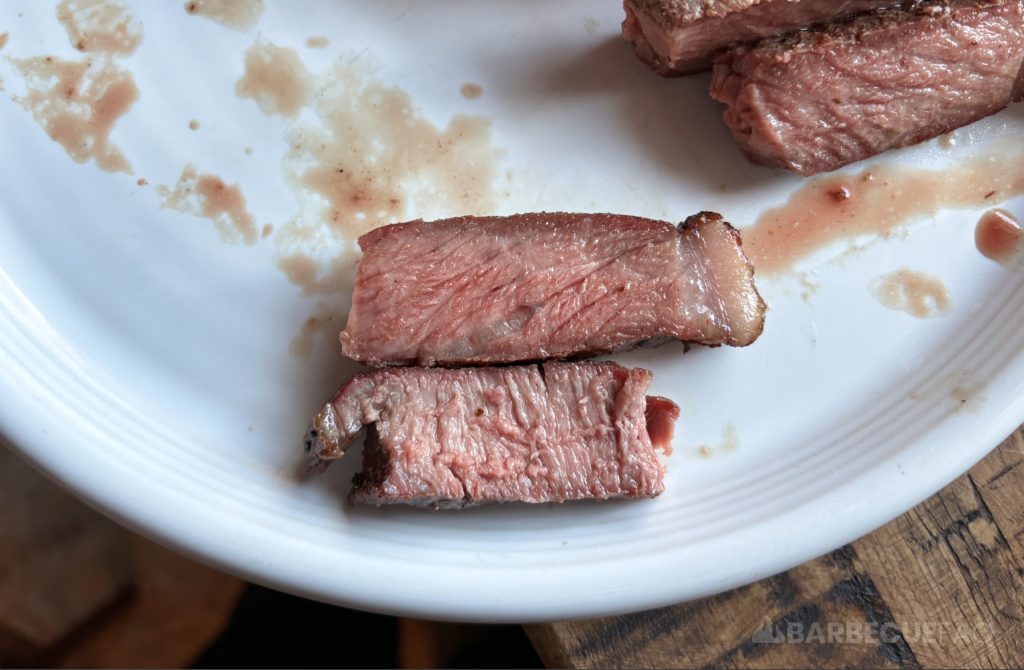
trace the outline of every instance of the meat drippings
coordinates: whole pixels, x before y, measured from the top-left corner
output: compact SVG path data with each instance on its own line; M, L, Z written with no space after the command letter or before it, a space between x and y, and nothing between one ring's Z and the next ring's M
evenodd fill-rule
M261 41L251 46L245 54L245 72L236 85L236 92L239 97L253 99L264 113L294 117L306 102L312 91L309 74L295 50Z
M1024 193L1024 145L1016 143L1010 147L963 160L948 168L932 170L892 164L875 166L857 173L832 175L811 179L796 191L784 205L764 212L752 227L743 230L744 249L762 276L790 271L798 261L832 243L865 235L889 235L897 227L934 214L944 208L985 206Z
M338 67L329 78L332 83L316 100L314 108L323 126L297 129L289 135L291 148L285 160L297 167L291 174L296 185L319 195L323 201L320 219L332 229L350 239L386 223L406 219L413 208L422 217L485 213L494 208L494 162L498 154L490 145L490 122L480 117L455 115L443 130L418 115L407 92L364 79L357 70Z
M1014 216L1005 210L993 209L984 213L979 220L975 230L975 241L978 251L988 258L1000 263L1005 263L1015 257L1020 245L1022 234L1022 228Z
M92 53L103 53L127 56L135 52L142 40L142 26L129 12L123 4L109 0L62 0L57 7L57 18L66 30L70 42L77 50Z
M337 240L328 239L315 234L304 239L308 244L304 246L302 237L289 223L276 237L279 254L276 264L290 282L301 288L306 295L348 294L352 291L358 254L354 245L347 245L337 248Z
M489 121L481 117L456 115L441 129L418 114L407 92L369 79L354 67L338 66L319 78L311 106L319 123L294 127L286 134L290 148L284 159L285 172L301 207L293 220L275 230L279 266L306 294L327 294L350 289L357 255L353 243L358 236L374 228L413 217L434 218L462 214L487 214L496 207L495 166L500 154L491 144Z
M162 206L184 213L205 218L213 222L222 239L226 242L252 244L259 238L260 233L253 216L247 211L245 198L237 185L228 185L219 177L207 174L200 174L195 166L189 164L184 169L174 189L162 185L157 187L157 192L162 200Z
M918 318L929 318L943 315L950 312L952 304L947 288L940 280L927 274L903 268L877 279L873 288L874 295L882 304L891 309L902 311Z
M245 31L254 28L263 14L264 8L264 0L192 0L185 3L185 8L188 13L206 18L236 30Z
M344 324L338 320L339 312L336 308L332 308L326 303L320 302L315 310L304 322L292 339L289 348L290 354L295 357L307 357L314 351L318 339L330 347L337 348L338 344L338 332Z
M110 136L117 122L139 98L139 92L130 73L119 68L108 57L91 57L81 61L66 60L51 56L11 60L25 80L26 92L16 100L47 133L51 139L60 144L72 159L80 163L94 160L97 166L106 171L132 173L132 167L119 148L110 141Z

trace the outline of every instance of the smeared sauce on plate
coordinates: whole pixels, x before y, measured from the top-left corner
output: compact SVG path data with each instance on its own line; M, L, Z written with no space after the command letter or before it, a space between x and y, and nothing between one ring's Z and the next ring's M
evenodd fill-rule
M984 213L978 221L975 231L975 240L977 249L986 257L1000 263L1005 263L1015 256L1020 246L1022 231L1020 224L1013 215L1003 209L993 209Z
M985 393L986 383L979 380L972 380L967 380L951 389L950 394L955 403L958 411L963 410L974 412L978 410L981 404L987 400Z
M319 219L334 232L351 240L373 228L410 217L412 210L426 217L488 212L494 207L494 164L499 154L490 144L490 121L477 116L455 115L445 128L438 128L417 113L407 92L369 79L353 68L335 67L312 104L322 126L298 128L289 134L291 148L284 161L293 166L291 175L294 186L318 195L323 201Z
M338 311L329 307L326 303L320 302L314 313L307 318L291 341L289 348L290 354L295 357L307 357L313 352L317 338L321 339L328 345L336 349L340 346L338 342L338 333L345 323L340 323Z
M218 176L207 174L201 174L195 166L187 165L173 189L162 185L157 187L157 193L161 196L163 207L204 218L213 222L221 237L225 242L252 244L258 240L259 232L254 218L247 209L245 197L237 185L228 185Z
M497 196L494 181L500 152L491 145L489 121L483 117L462 115L452 117L445 128L437 127L419 114L407 92L372 79L361 69L341 64L312 79L315 95L305 100L316 121L297 123L285 132L289 147L283 162L285 174L301 208L289 222L276 226L274 235L278 268L307 295L338 295L350 291L358 252L354 242L359 235L380 226L418 216L433 218L494 211ZM305 69L291 68L277 84L290 91L298 79L307 77Z
M910 398L916 401L939 401L949 403L950 413L971 412L977 412L987 400L987 381L979 378L975 372L967 369L962 369L955 372L932 378L911 393Z
M743 247L761 275L771 275L791 270L798 261L833 242L852 239L864 235L891 235L895 228L934 214L943 208L981 206L1024 193L1024 147L1018 144L1013 148L968 158L942 169L927 169L895 164L882 164L854 173L831 175L810 179L793 193L784 205L765 211L753 226L743 231Z
M110 135L118 121L139 98L139 92L130 73L121 69L108 58L89 58L81 61L65 60L50 55L14 60L13 64L25 79L27 92L17 100L54 141L60 144L72 159L80 163L94 160L97 166L106 171L132 173L131 165L119 148L110 141Z
M65 0L57 6L57 18L63 24L73 47L90 55L81 60L69 60L50 55L10 60L25 81L26 92L15 99L46 132L51 139L61 145L72 159L81 164L92 160L104 171L132 173L131 165L119 148L109 140L117 121L138 101L139 93L131 74L117 65L116 57L129 55L137 49L142 39L141 27L122 4L108 0Z
M236 92L239 97L253 99L264 113L294 117L305 104L312 92L309 74L295 50L287 47L280 47L264 41L260 41L250 47L245 56L245 72L236 85Z
M279 253L286 249L277 259L277 267L283 272L290 282L301 288L305 295L342 295L351 293L353 287L358 254L353 245L346 245L337 250L336 245L330 245L324 254L311 249L309 251L293 250L301 247L300 238L290 237L294 231L290 229L284 242L278 242ZM279 232L276 238L282 237Z
M135 52L142 40L142 27L123 4L109 0L62 0L57 7L57 18L66 30L70 43L79 51L94 53L105 53L127 56Z
M953 306L947 288L939 279L924 273L902 268L878 279L873 291L876 297L882 304L891 309L902 311L918 318L931 318L949 313Z
M264 10L264 0L191 0L185 3L185 9L188 13L206 18L236 30L244 31L252 29L259 22Z

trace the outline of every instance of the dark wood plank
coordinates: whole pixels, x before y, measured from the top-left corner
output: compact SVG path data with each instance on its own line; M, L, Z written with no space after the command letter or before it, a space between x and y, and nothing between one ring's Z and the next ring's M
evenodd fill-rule
M897 520L849 546L770 579L717 596L664 609L616 617L526 627L545 663L552 667L735 667L1019 667L1024 665L1024 581L1020 575L1024 549L1024 432L1018 432L972 471Z
M0 667L34 666L51 667L182 667L187 666L226 625L245 582L194 562L126 532L54 485L0 444Z
M1016 558L1018 565L1024 565L1024 466L1024 429L1017 431L994 452L974 467L969 474L985 503L988 510Z
M245 585L241 579L199 564L139 537L133 537L130 543L130 554L135 570L135 580L131 594L91 622L87 629L58 646L42 659L44 667L90 668L121 667L164 668L186 667L226 628Z
M0 665L18 663L41 653L87 622L130 588L132 580L131 562L127 554L127 533L48 481L0 444L0 593Z
M923 667L1015 667L1024 662L1024 629L1024 586L1015 557L969 475L964 476L910 512L854 544L862 566L873 577L879 591Z
M546 664L556 667L590 668L615 667L876 667L915 666L913 655L897 633L888 643L867 633L884 625L895 628L869 577L857 571L854 553L846 547L781 575L717 596L658 610L614 617L526 627Z

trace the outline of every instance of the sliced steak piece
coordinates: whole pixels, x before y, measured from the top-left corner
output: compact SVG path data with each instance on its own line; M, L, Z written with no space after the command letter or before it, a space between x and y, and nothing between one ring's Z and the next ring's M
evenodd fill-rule
M306 446L315 466L340 457L364 425L368 426L361 473L355 476L350 499L354 504L406 504L437 507L456 507L489 502L561 502L565 500L652 497L662 493L664 471L654 449L669 450L679 407L664 398L645 396L653 373L641 368L628 369L613 363L583 362L486 368L443 369L395 368L358 374L319 412L307 435Z
M603 214L540 213L501 217L462 217L427 223L421 221L380 227L358 239L364 254L357 270L352 309L340 338L344 354L367 365L462 365L564 358L622 350L650 340L675 339L709 344L747 345L762 331L764 305L753 284L753 269L741 250L739 233L716 214L701 213L679 226L643 218Z
M624 38L633 43L638 57L663 76L674 76L706 70L712 66L712 54L725 47L775 36L815 24L896 3L896 0L624 0L626 17L621 26Z
M808 175L830 170L890 149L903 147L938 136L999 111L1024 96L1024 2L1020 0L953 0L915 3L896 10L882 10L820 28L729 50L716 61L710 95L727 105L724 118L741 148L752 161Z

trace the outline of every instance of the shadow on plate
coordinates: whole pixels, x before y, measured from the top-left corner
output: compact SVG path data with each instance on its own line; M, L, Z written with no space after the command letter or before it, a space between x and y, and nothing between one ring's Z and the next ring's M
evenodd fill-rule
M611 98L616 101L616 108L622 127L660 170L709 190L738 189L785 179L786 173L751 164L738 149L721 118L723 107L708 96L709 74L673 79L658 77L636 59L629 45L619 38L604 38L582 51L569 51L565 48L552 48L550 54L541 60L547 65L543 71L522 73L509 81L507 64L495 63L493 77L515 97L536 99L537 105L564 105L566 99L594 101Z

